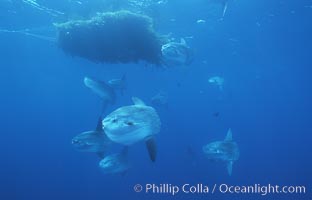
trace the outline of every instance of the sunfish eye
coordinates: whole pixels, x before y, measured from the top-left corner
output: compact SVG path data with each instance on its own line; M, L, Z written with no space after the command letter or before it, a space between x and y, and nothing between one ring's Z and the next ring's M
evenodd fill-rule
M111 121L114 123L116 123L118 120L116 118Z

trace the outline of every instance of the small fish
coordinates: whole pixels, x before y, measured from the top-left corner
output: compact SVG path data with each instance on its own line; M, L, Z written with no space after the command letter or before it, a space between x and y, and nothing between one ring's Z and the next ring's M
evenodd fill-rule
M214 76L210 78L209 78L208 82L217 86L218 86L221 91L223 90L224 82L224 78L218 76Z
M163 5L168 3L168 0L161 0L156 3L159 5Z
M195 22L198 24L205 24L207 22L205 20L201 19L200 19Z

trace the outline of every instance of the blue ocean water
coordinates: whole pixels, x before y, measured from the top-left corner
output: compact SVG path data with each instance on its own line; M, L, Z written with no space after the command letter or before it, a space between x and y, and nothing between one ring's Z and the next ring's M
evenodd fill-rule
M136 64L96 64L85 59L66 55L51 38L57 37L52 23L75 19L86 19L98 12L105 11L107 1L54 1L50 0L24 1L5 0L0 2L0 49L1 99L0 110L1 132L0 199L203 199L311 199L311 149L311 104L312 98L311 69L312 1L262 1L254 2L245 0L229 1L227 10L222 21L222 7L221 3L202 0L184 1L175 0L150 2L152 7L142 7L141 11L154 18L156 32L168 34L175 38L185 38L188 45L194 49L194 61L190 66L165 69L140 63ZM123 95L117 92L117 103L107 109L107 114L119 107L132 104L131 97L136 96L151 105L150 98L162 90L168 94L168 108L156 108L162 123L161 130L157 137L158 153L156 163L150 161L143 142L133 145L129 150L130 170L124 175L104 175L98 166L99 159L96 155L78 152L71 146L71 139L79 133L95 128L101 107L101 100L83 85L83 77L90 76L103 80L121 77L126 73L127 87ZM188 194L181 192L174 196L169 193L134 192L133 187L137 184L157 184L183 185L188 183L192 185L202 184L210 186L225 184L237 186L254 185L306 186L306 194L244 194L200 193ZM240 159L234 163L232 177L227 174L226 165L221 162L209 162L202 153L202 146L212 141L223 140L229 127L240 149ZM222 90L207 81L213 76L224 77L224 86ZM65 14L55 14L55 10ZM126 1L120 1L121 7ZM200 19L206 22L197 23Z

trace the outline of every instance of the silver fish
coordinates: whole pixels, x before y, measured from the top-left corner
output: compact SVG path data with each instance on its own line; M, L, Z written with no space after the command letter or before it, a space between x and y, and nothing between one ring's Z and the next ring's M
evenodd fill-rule
M223 77L217 76L212 76L214 77L210 77L208 81L208 82L217 86L218 86L221 91L223 90L224 86L224 81L225 81Z

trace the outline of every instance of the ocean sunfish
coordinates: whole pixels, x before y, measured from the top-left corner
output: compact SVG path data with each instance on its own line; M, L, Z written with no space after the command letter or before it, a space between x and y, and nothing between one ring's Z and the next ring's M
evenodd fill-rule
M151 102L153 106L162 107L168 108L168 96L166 92L160 91L160 92L156 94L156 95L151 98Z
M89 88L96 94L104 101L110 103L114 103L116 99L116 96L113 88L109 85L103 81L99 81L94 79L88 78L90 77L85 77L84 80L84 84Z
M114 89L109 85L103 81L100 81L92 79L88 77L85 77L84 80L84 85L90 89L102 99L103 103L102 112L103 114L108 104L114 104L116 100L116 95Z
M148 152L151 160L154 161L156 160L157 149L156 148L156 143L154 137L160 130L161 124L160 119L157 113L153 107L148 106L141 100L133 96L132 100L135 104L133 105L121 107L117 109L105 117L102 122L104 131L108 137L114 142L128 146L136 143L141 141L145 141Z
M181 43L175 42L170 42L163 45L162 45L161 49L162 57L162 62L165 66L169 67L178 66L184 66L189 65L192 63L193 59L193 52L190 47L186 44L186 41L182 38L180 42Z
M122 151L122 152L106 156L106 157L99 162L99 166L105 174L122 174L127 172L130 167L128 160L128 147L125 147Z
M71 142L74 147L77 151L84 152L90 152L98 154L101 158L103 158L105 153L112 143L109 139L105 134L102 128L102 120L103 119L99 118L97 126L95 130L91 131L84 132L74 137Z
M237 143L233 141L232 136L232 132L230 128L227 133L226 138L222 141L216 141L208 144L204 146L203 147L202 149L204 153L209 160L220 161L225 162L227 165L228 174L231 175L232 173L232 167L235 160L236 162L239 158L240 153L239 150Z
M112 88L116 90L120 90L122 94L123 94L123 93L126 88L126 75L124 75L120 78L112 79L107 82L108 85Z

